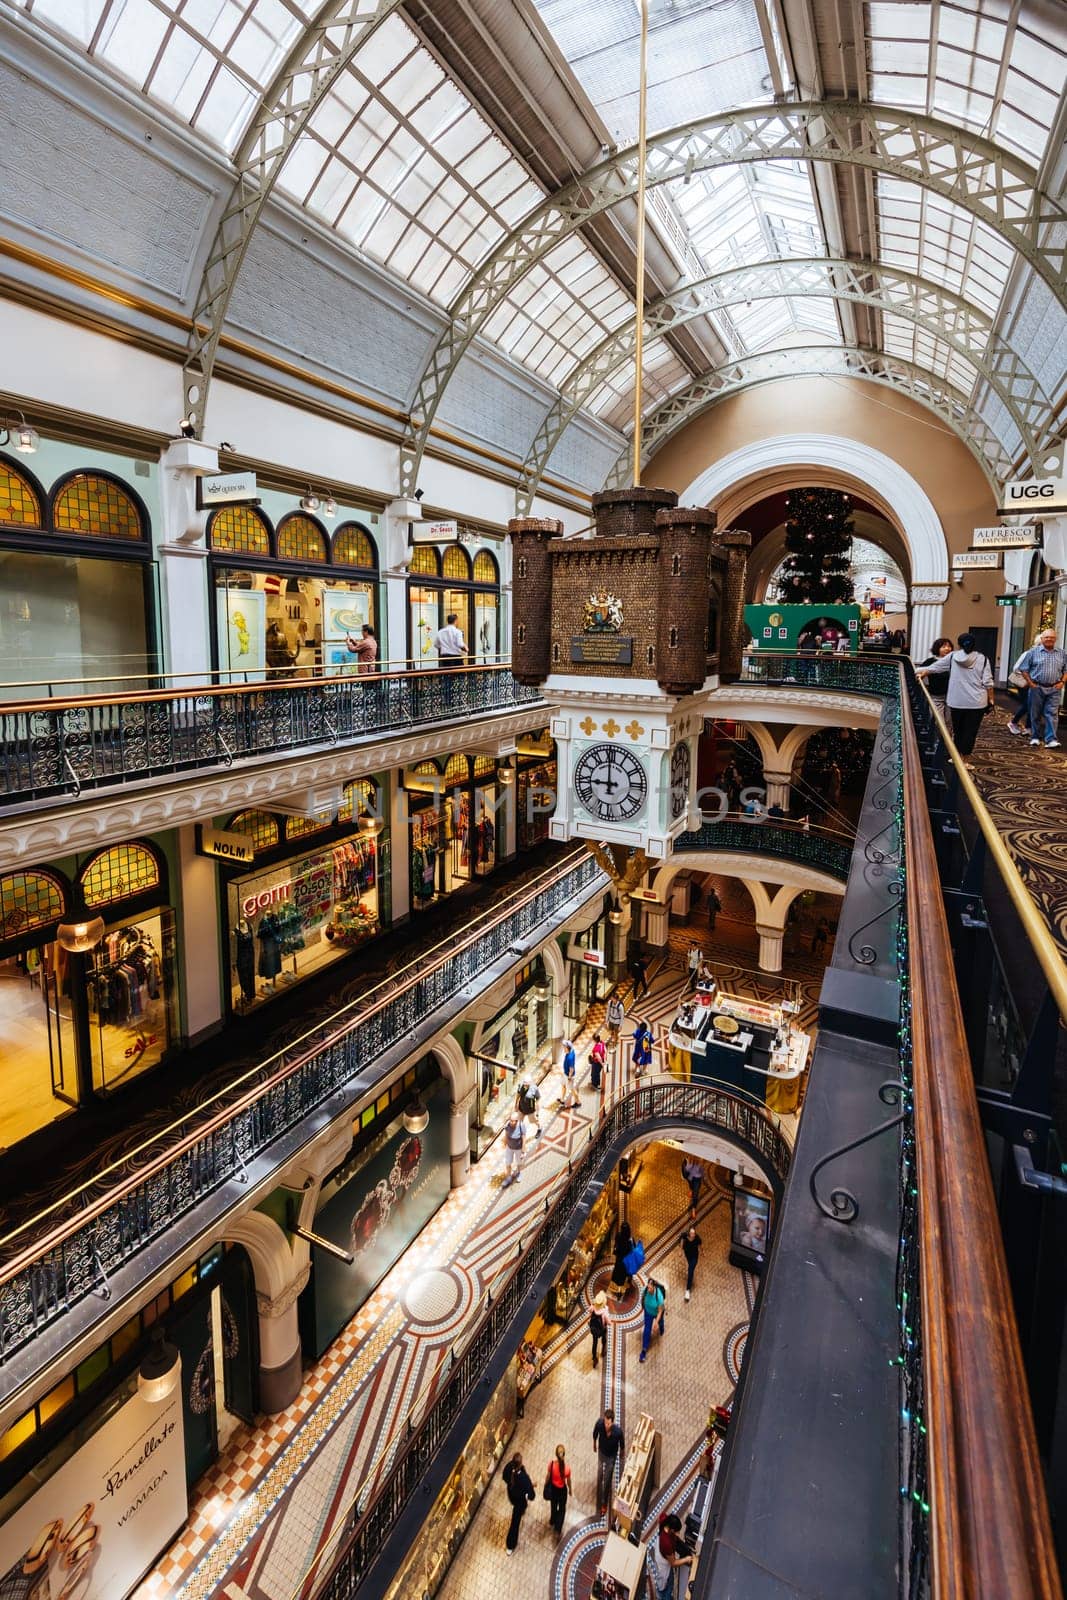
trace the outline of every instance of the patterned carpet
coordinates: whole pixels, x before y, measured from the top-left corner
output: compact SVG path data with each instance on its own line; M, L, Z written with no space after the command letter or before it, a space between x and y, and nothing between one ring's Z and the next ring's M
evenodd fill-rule
M1011 850L1025 882L1065 955L1067 951L1067 750L1031 749L1027 739L1008 735L1006 713L998 706L996 714L986 718L971 760L973 775L995 824Z

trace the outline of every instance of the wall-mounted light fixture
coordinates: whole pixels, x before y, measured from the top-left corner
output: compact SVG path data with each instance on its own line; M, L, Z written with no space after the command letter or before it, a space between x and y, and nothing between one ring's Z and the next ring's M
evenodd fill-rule
M0 419L0 445L12 444L17 452L25 454L35 454L39 446L39 434L33 426L27 423L22 412L16 412L14 417Z
M403 1125L406 1131L411 1134L418 1134L423 1132L429 1123L429 1112L417 1094L403 1114Z
M321 502L318 496L314 493L309 484L306 494L302 496L299 502L300 509L307 513L316 513L320 510Z
M69 952L83 954L92 950L100 943L105 931L105 924L101 916L69 924L61 924L57 927L56 940L61 947Z
M178 1387L181 1363L180 1353L176 1347L166 1340L163 1328L157 1324L151 1331L151 1342L138 1370L138 1389L142 1397L150 1403L160 1403Z

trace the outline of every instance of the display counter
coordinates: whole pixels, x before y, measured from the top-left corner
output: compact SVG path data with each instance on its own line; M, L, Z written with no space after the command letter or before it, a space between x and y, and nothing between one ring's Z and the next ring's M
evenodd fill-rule
M616 1171L604 1186L569 1251L559 1274L547 1293L543 1308L545 1322L567 1323L579 1308L582 1291L594 1264L615 1227L618 1199L618 1177Z
M621 1476L613 1498L613 1517L621 1533L628 1537L635 1523L640 1521L651 1491L658 1484L658 1460L659 1438L650 1415L642 1413L627 1451Z
M668 1033L670 1070L681 1078L712 1081L739 1088L765 1101L771 1109L784 1113L797 1109L800 1080L807 1064L810 1041L805 1033L791 1025L794 1005L761 1003L739 995L699 990L694 1000L683 1004Z
M647 1592L644 1585L647 1543L634 1544L614 1533L609 1531L593 1580L591 1590L592 1600L633 1600Z

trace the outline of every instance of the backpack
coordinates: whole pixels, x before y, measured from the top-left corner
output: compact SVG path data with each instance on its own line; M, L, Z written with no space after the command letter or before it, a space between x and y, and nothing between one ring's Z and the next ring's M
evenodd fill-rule
M537 1100L527 1084L523 1084L520 1088L518 1099L518 1108L523 1115L531 1115L537 1111Z

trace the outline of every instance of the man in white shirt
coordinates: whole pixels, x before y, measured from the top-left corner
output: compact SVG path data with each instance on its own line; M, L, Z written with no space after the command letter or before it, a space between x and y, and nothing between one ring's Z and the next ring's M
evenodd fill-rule
M449 613L446 620L446 626L438 631L434 639L434 644L441 666L447 669L453 669L459 666L468 653L466 643L462 632L457 625L457 613Z

